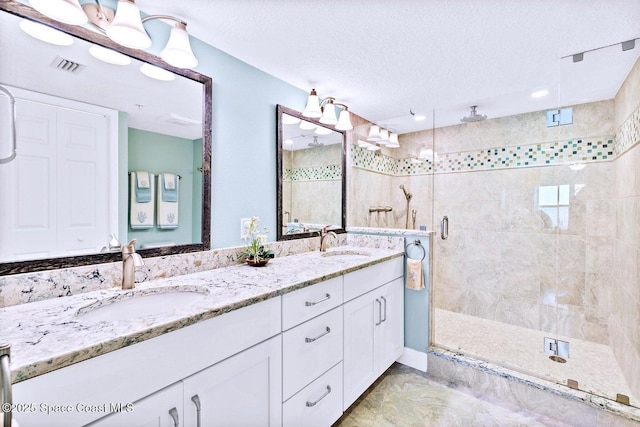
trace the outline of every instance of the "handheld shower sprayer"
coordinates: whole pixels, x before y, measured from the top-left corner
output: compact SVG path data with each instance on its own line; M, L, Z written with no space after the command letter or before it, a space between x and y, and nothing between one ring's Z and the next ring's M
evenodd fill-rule
M411 199L412 198L412 194L408 192L407 191L404 186L405 185L401 184L400 187L404 193L405 197L407 200L407 201Z

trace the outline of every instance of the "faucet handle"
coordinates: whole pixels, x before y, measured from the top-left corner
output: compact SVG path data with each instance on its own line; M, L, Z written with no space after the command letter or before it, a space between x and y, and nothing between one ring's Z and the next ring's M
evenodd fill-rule
M123 246L122 247L122 253L124 254L128 254L135 253L135 244L137 243L137 239L132 239L130 242Z

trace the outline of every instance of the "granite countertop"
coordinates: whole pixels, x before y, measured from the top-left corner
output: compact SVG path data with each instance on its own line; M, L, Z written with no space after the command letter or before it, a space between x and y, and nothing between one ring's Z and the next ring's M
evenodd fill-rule
M323 256L317 251L273 259L267 266L256 268L245 265L239 265L137 284L134 290L115 288L14 306L0 309L3 326L0 341L11 345L11 363L12 381L15 383L176 330L195 323L350 272L401 256L402 250L340 246L327 251L346 253L339 256ZM170 309L165 312L127 319L96 320L77 315L92 304L99 305L136 295L159 293L168 288L178 291L193 291L206 294L194 302ZM366 252L368 256L349 254L349 251Z

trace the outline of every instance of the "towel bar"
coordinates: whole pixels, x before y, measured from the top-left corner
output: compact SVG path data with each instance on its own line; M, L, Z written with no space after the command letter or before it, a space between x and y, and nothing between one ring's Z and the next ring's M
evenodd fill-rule
M409 246L414 245L415 245L422 249L423 253L423 255L421 259L421 261L425 259L426 255L426 250L419 239L417 239L410 243L405 246L405 254L408 258L409 256L407 251Z

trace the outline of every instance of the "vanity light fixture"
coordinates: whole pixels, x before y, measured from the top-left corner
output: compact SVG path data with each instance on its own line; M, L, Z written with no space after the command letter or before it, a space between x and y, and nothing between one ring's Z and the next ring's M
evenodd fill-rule
M398 139L398 135L394 132L391 132L389 138L389 142L387 143L387 147L392 148L399 148L400 146Z
M314 132L315 134L320 135L327 135L332 133L333 131L329 128L328 128L321 126L317 126Z
M300 119L296 117L286 114L283 113L282 116L282 123L284 124L291 125L296 124L300 122Z
M350 114L346 105L341 103L336 103L334 97L327 97L321 101L317 94L316 90L312 89L308 97L306 105L302 115L306 117L319 119L320 123L334 125L335 129L340 130L349 130L354 129L350 119ZM335 106L343 107L338 118L336 118Z
M125 47L135 49L146 49L152 45L152 41L142 23L155 19L168 20L176 23L171 30L168 42L159 55L167 63L177 68L194 68L199 64L193 52L189 40L189 36L186 30L187 22L169 15L152 15L141 17L140 11L133 0L119 0L115 11L103 5L100 0L94 0L96 4L86 3L80 6L78 0L30 0L30 4L37 10L52 19L69 24L82 25L89 22L115 42ZM80 20L80 13L84 19Z
M304 120L300 122L300 129L307 130L315 130L315 129L317 126L315 124L308 121L304 121Z
M378 141L380 137L380 129L378 125L373 124L370 128L366 139L369 141Z
M147 76L154 79L162 81L171 81L175 79L175 75L167 70L157 67L148 63L143 63L140 68L140 71Z
M94 57L104 62L109 63L115 65L129 65L131 62L131 58L116 51L97 45L92 45L89 49L89 53Z

